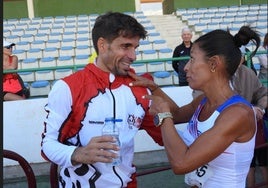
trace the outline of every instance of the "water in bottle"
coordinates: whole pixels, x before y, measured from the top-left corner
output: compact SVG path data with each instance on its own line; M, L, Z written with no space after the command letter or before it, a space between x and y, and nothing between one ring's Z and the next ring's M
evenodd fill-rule
M105 119L105 123L102 130L102 135L109 135L113 136L117 141L113 144L117 144L120 148L119 131L117 124L118 122L122 122L122 119L106 118ZM110 165L115 166L120 164L121 162L121 158L120 151L115 151L113 150L111 151L118 154L118 157L113 159L112 163L107 163Z

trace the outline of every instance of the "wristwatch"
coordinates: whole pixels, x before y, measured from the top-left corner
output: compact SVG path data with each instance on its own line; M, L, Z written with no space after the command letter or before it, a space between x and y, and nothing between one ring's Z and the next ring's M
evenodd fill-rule
M162 125L163 120L166 118L173 118L172 114L169 112L162 112L164 113L159 113L155 115L153 121L154 119L154 123L156 127L160 127L158 126Z

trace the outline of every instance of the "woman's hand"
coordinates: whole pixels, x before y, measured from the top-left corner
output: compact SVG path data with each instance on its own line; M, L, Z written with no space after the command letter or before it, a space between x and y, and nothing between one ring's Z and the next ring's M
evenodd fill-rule
M155 83L154 82L154 81L149 79L145 77L139 76L134 73L129 71L128 74L131 77L136 81L130 83L130 86L140 86L148 88L151 92L153 92L159 88L159 86Z
M169 103L162 98L162 97L151 95L145 95L144 98L147 99L151 100L151 105L149 111L151 115L155 115L159 113L166 112L170 112L170 108Z

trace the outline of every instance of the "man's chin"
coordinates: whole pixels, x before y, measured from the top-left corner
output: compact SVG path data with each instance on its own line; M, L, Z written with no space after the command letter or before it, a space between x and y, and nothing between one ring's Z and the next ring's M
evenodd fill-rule
M118 72L118 75L123 76L128 76L128 74L129 70L120 70L120 72Z

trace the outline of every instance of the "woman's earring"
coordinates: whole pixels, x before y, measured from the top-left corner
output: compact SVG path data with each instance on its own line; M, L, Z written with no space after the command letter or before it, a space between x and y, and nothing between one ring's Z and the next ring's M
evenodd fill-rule
M216 69L211 69L211 73L212 71L214 74L215 70Z

